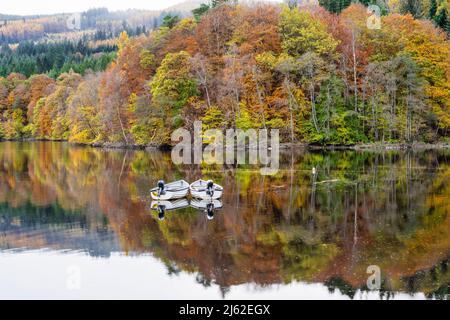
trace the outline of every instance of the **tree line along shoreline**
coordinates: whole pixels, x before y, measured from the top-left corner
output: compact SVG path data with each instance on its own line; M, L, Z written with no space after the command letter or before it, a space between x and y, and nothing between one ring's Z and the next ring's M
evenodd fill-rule
M450 142L425 143L421 142L417 142L409 144L401 143L364 143L349 145L322 145L297 142L298 143L280 143L279 148L282 152L291 150L322 151L366 151L370 152L383 151L405 151L410 150L414 151L437 150L441 150L450 149ZM72 146L77 147L85 147L98 148L108 150L131 150L160 151L165 152L173 150L173 145L168 144L160 145L144 145L117 143L93 143L71 142L67 140L56 140L41 138L18 138L14 139L0 139L0 143L5 142L14 142L23 143L30 142L48 142L67 143ZM244 147L244 149L248 150L251 148L247 143ZM235 146L235 150L237 150L238 146ZM204 148L207 144L203 144Z
M80 74L71 69L54 79L43 73L27 77L15 72L0 80L0 140L54 140L86 145L109 147L165 147L171 145L170 134L179 127L192 130L194 121L201 120L205 129L279 129L283 147L292 146L347 148L382 147L399 149L430 145L446 147L450 139L449 58L450 47L446 33L429 21L415 18L411 15L389 14L381 18L381 30L367 29L368 10L360 4L352 4L336 15L320 7L294 8L271 4L223 4L197 11L193 18L180 19L176 16L168 16L161 27L150 33L131 38L123 31L117 41L117 52L104 71L87 70Z

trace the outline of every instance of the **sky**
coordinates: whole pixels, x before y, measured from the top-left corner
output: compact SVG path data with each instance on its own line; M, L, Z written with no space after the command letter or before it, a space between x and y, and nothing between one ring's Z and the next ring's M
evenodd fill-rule
M113 252L108 258L94 258L80 252L40 250L12 252L0 251L0 259L2 263L0 299L139 299L222 299L218 284L214 283L206 287L195 280L196 274L182 271L176 276L169 274L165 263L150 255L127 255ZM225 298L235 300L250 300L297 299L301 300L330 299L350 299L338 290L331 292L323 283L313 283L293 282L289 284L275 284L262 287L251 283L231 286ZM358 290L353 298L364 300L380 299L378 291L364 292ZM405 300L410 299L425 299L424 293L419 293L412 295L404 293L397 293L389 299Z
M0 0L0 13L4 14L19 15L37 15L59 13L83 12L91 8L106 7L111 11L120 10L135 9L160 10L185 1L187 0L103 0L22 0ZM280 2L283 0L273 0Z
M103 0L23 0L0 0L0 13L5 14L24 15L47 14L57 13L78 12L85 11L90 8L106 7L111 11L116 10L137 9L159 10L164 9L178 3L186 2L183 0Z

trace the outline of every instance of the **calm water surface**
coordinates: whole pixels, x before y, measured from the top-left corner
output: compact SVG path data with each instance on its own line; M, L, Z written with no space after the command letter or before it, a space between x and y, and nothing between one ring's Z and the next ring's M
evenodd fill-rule
M281 156L281 169L276 176L261 176L257 167L177 166L172 163L169 153L109 150L70 146L64 143L36 142L25 143L3 142L0 147L0 298L90 298L285 299L446 299L449 292L450 276L448 265L450 250L450 151L402 152L287 152ZM224 186L223 209L217 210L213 220L208 220L205 212L190 208L167 212L164 222L160 221L156 212L151 210L148 190L162 177L166 182L181 179L193 181L199 178L212 179ZM367 290L367 267L376 264L382 271L381 291Z

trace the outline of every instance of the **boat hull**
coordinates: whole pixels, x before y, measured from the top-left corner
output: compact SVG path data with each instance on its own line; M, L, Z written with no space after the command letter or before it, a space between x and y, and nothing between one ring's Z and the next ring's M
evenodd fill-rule
M184 190L170 191L165 191L165 193L158 196L158 192L157 191L153 191L151 192L151 196L153 200L160 200L164 201L169 200L178 199L186 197L189 191L188 187Z
M221 198L223 194L223 187L217 184L213 184L213 193L212 195L208 194L207 186L208 182L209 181L201 180L197 180L190 185L190 192L192 197L195 198L205 200L216 200Z
M162 194L158 195L158 188L154 188L150 190L150 193L153 200L165 201L170 200L178 199L186 197L189 191L189 185L186 181L182 180L174 182L165 185Z
M191 189L191 194L193 198L201 199L203 200L207 200L211 199L216 200L221 198L223 194L223 191L219 190L215 190L212 196L208 195L206 191L197 191L193 189Z

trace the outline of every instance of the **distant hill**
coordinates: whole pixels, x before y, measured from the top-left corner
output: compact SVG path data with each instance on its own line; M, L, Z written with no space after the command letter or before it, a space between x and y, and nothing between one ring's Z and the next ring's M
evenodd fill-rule
M25 17L18 15L13 15L1 14L0 12L0 21L9 21L22 19ZM38 16L32 16L34 17L29 16L26 18L35 18Z
M209 0L189 0L173 5L161 10L147 10L137 9L131 8L127 10L110 11L106 8L94 8L84 11L103 15L106 14L112 17L117 18L131 16L138 14L148 13L152 13L156 15L162 12L173 12L177 11L185 13L189 13L203 3L209 3ZM16 15L4 14L0 12L0 21L28 20L62 16L70 15L72 13L63 12L55 14L27 15Z
M143 30L150 30L160 26L165 16L170 13L177 14L183 17L191 16L191 11L197 7L202 3L208 2L208 0L190 0L176 5L171 6L163 10L144 10L132 9L120 11L110 11L106 8L96 8L87 10L81 14L81 30L71 30L67 25L67 20L72 14L66 13L47 15L41 15L25 16L0 14L0 45L6 43L17 43L30 40L34 41L42 39L55 38L52 34L71 33L69 32L87 30L100 32L103 34L108 34L108 37L113 37L124 30L134 33L139 33Z
M207 0L189 0L169 7L164 11L176 11L189 12L200 6L200 4L204 3L208 3L211 1Z

